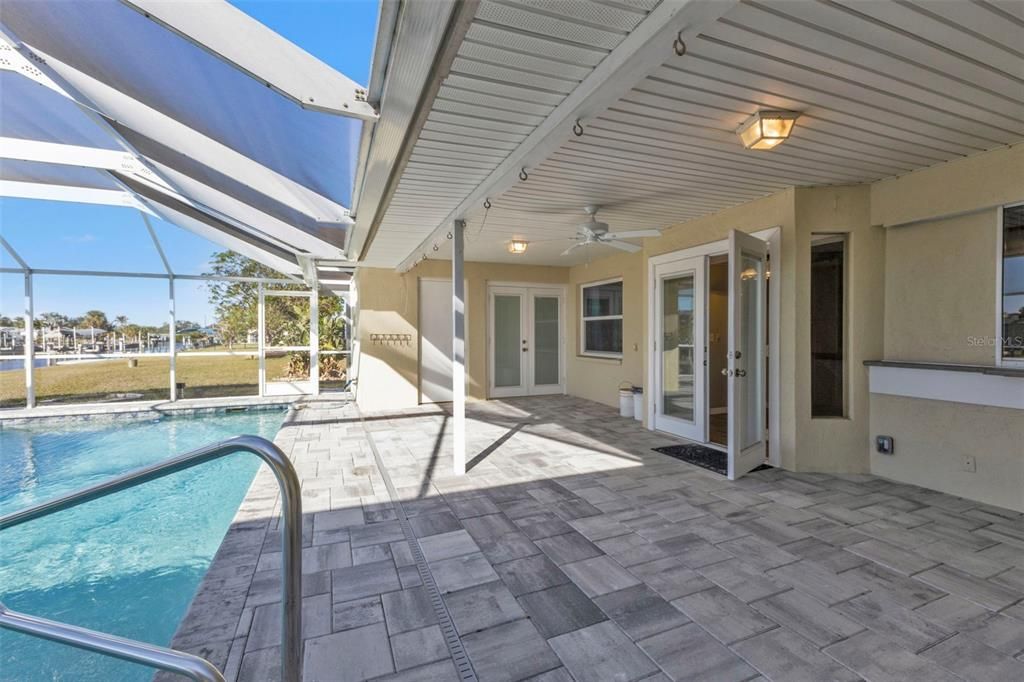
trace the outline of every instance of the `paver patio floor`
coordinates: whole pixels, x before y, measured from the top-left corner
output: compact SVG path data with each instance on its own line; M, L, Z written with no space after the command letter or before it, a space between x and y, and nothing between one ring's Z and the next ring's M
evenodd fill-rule
M600 404L559 396L469 404L468 442L475 464L465 478L451 475L450 418L439 406L360 416L352 405L312 401L284 426L277 439L302 475L305 518L304 679L319 682L376 678L411 680L458 679L435 613L363 429L371 434L479 680L853 680L1024 680L1024 519L1021 514L866 475L841 476L768 470L734 482L650 450L674 442ZM276 488L269 472L260 472L174 643L208 657L232 679L257 682L277 678L279 546L272 514Z

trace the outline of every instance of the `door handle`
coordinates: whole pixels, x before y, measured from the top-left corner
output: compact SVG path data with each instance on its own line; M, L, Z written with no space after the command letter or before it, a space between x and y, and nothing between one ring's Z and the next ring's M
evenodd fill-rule
M742 369L736 369L735 372L735 376L738 377L745 377L746 375L746 371Z
M721 373L723 376L730 377L734 374L733 373L732 371L726 368L722 368L724 369L721 369Z

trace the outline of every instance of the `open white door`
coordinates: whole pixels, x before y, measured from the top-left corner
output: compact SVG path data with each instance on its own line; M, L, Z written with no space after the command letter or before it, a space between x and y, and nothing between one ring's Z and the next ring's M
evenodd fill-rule
M728 364L726 372L728 379L728 478L736 479L765 462L767 450L766 415L766 280L768 244L748 234L732 230L729 236L729 315Z

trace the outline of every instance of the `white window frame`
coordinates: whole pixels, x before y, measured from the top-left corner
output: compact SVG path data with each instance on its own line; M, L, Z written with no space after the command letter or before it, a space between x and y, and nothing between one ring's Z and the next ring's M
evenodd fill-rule
M579 312L580 316L579 337L579 356L622 360L624 351L614 352L591 351L586 349L586 323L591 321L618 320L623 326L624 333L625 289L623 277L616 277L607 279L579 284ZM615 283L623 283L622 314L601 316L584 316L585 297L584 293L586 289Z
M995 291L996 297L995 342L995 358L997 367L1024 368L1024 358L1003 358L1003 331L1003 302L1004 294L1003 289L1004 213L1006 209L1024 205L1024 201L1016 201L999 206L997 211L996 260L996 284Z

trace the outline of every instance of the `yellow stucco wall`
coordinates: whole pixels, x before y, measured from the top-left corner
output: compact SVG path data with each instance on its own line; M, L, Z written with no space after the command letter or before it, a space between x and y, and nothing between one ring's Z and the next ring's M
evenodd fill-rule
M362 268L356 271L360 311L358 329L361 350L357 399L360 406L368 410L403 408L419 404L418 278L451 278L451 261L425 261L406 273L380 268ZM486 341L487 337L487 286L489 282L545 284L567 284L569 268L492 263L469 262L465 264L466 293L467 377L467 396L476 399L485 399L488 385ZM410 334L409 343L371 343L372 334Z
M1024 440L1024 415L1021 410L875 394L871 398L872 432L895 436L895 456L871 454L871 472L877 475L1024 512L1024 451L1020 445ZM972 472L961 471L961 461L964 454L976 457L977 470Z

